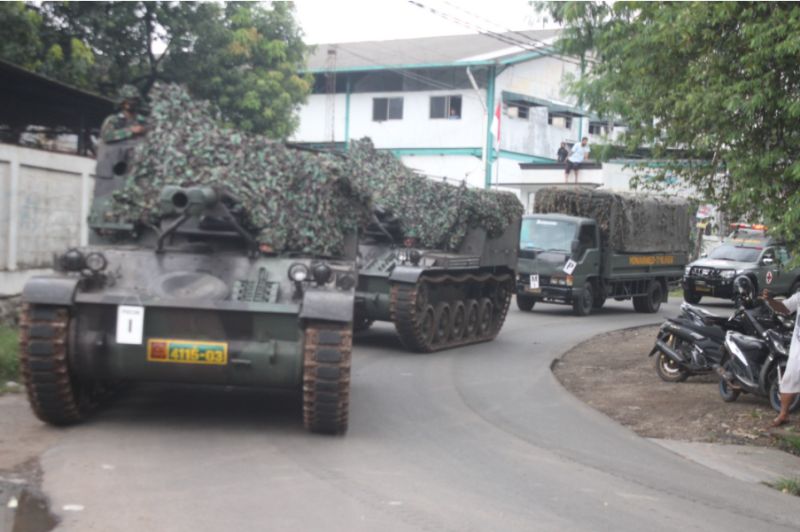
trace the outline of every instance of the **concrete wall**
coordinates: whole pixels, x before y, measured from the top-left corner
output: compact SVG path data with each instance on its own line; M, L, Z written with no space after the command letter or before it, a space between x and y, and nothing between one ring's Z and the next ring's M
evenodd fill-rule
M54 252L62 252L72 246L85 245L88 238L87 220L94 184L92 177L96 161L88 158L0 144L0 295L18 292L30 272L49 267Z

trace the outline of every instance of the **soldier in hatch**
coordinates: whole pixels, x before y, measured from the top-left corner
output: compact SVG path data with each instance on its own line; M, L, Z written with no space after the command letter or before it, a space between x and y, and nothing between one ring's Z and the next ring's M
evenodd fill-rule
M146 131L146 117L140 113L142 100L139 90L131 85L124 85L119 91L119 107L120 111L106 118L101 128L101 138L104 142L109 143L131 139L143 135Z

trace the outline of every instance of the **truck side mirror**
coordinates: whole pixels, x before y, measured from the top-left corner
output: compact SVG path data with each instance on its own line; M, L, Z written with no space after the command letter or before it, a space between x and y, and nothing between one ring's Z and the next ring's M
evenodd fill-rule
M771 257L764 257L762 260L762 264L766 265L770 265L774 263L774 259Z

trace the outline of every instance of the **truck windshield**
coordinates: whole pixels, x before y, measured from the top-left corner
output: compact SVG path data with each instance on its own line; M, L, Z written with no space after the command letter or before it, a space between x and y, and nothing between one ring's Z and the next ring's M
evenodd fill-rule
M576 227L576 223L567 221L533 218L528 218L523 220L521 229L520 244L521 249L526 250L549 251L561 251L569 253L572 241L575 237Z
M715 248L709 253L708 257L712 259L732 261L743 262L756 262L763 248L743 247L723 244Z

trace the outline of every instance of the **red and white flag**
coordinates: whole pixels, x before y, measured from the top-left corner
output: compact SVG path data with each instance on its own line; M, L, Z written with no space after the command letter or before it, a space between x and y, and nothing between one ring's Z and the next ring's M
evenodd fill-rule
M500 129L501 109L502 105L501 102L498 102L495 109L494 114L494 118L491 124L490 130L492 133L495 144L499 146L500 138Z

